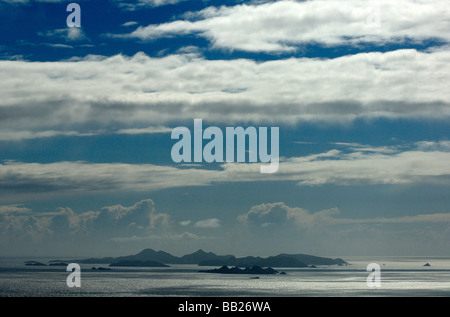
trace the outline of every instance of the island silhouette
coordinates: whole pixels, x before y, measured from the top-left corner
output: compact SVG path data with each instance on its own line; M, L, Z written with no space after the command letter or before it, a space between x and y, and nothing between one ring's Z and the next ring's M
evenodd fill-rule
M164 267L170 264L195 264L199 266L217 266L222 267L226 266L247 268L258 267L283 267L302 268L313 267L319 265L325 266L334 265L347 265L348 263L340 258L331 258L300 254L279 254L274 256L264 257L255 256L239 257L232 255L218 255L212 252L206 252L201 249L193 253L178 257L164 251L156 251L152 249L145 249L140 252L133 255L114 257L92 258L73 260L70 262L93 264L107 264L111 266L159 267Z
M270 267L266 268L262 268L258 266L248 267L242 269L238 267L234 267L230 268L226 266L222 266L222 267L218 269L205 270L201 270L198 272L205 273L209 273L230 274L256 274L261 275L274 274L278 274L279 272Z

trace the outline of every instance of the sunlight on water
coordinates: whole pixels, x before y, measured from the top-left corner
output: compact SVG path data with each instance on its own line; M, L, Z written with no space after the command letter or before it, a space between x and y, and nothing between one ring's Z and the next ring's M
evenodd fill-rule
M199 273L199 267L194 265L174 265L168 268L115 268L111 271L91 271L92 265L82 265L81 288L67 288L66 279L69 273L65 272L65 267L25 267L22 261L11 259L0 259L0 296L450 296L450 259L442 258L383 258L377 259L355 258L348 267L322 267L315 269L299 269L285 268L286 275L275 275L259 276L259 279L251 279L252 275L230 275ZM365 282L369 273L365 269L367 264L372 262L379 263L382 269L381 275L382 281L381 288L377 289L369 288ZM432 267L422 267L427 262L431 263Z

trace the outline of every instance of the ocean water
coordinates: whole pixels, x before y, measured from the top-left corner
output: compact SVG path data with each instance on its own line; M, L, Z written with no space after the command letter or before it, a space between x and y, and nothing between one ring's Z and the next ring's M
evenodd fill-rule
M285 271L287 275L260 275L258 279L251 279L252 275L230 275L199 273L200 269L206 269L210 267L199 267L195 265L172 265L167 268L114 268L110 271L99 271L90 269L94 267L105 267L105 264L81 264L81 288L69 288L65 282L69 274L64 267L32 267L23 265L25 260L34 260L47 263L51 258L30 259L18 258L0 258L0 296L24 296L28 297L37 296L51 297L60 296L134 296L286 296L450 296L450 257L421 258L417 257L387 257L381 258L353 257L344 259L352 265L346 266L323 266L316 268L295 269L291 268L275 268L280 271ZM378 263L381 268L381 288L368 288L366 281L369 274L366 270L368 263ZM422 266L428 262L432 267Z

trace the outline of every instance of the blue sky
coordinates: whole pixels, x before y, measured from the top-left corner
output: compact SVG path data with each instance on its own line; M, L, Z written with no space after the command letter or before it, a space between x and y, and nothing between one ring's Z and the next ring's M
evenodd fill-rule
M66 27L68 1L23 1L1 0L0 5L0 245L1 255L126 255L148 247L181 254L201 248L220 253L267 255L285 252L325 255L445 255L449 253L450 223L449 203L450 147L449 111L450 11L447 1L287 1L201 1L197 0L81 1L81 28ZM239 163L180 165L171 161L171 130L179 125L192 128L194 118L202 118L204 126L280 127L280 168L276 174L259 174L259 165Z

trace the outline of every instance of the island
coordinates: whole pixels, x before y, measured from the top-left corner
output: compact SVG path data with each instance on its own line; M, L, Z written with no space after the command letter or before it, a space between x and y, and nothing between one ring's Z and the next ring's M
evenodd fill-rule
M91 270L106 271L111 271L111 269L109 268L101 267L95 268L97 267L92 267Z
M50 263L49 266L68 266L68 263L62 262L52 262L54 263Z
M248 267L242 269L238 267L234 267L230 268L227 266L223 266L217 269L205 270L201 270L198 272L203 273L208 273L229 274L256 274L261 275L272 274L276 274L279 272L269 267L267 268L262 268L258 266L254 266L250 268Z
M36 261L26 261L25 264L27 266L46 266L46 264Z
M178 257L164 251L156 251L152 249L145 249L140 252L133 255L114 257L92 258L70 260L70 262L90 264L107 264L111 266L160 267L166 264L194 264L200 266L213 266L220 267L224 266L231 267L251 267L255 266L262 267L280 267L303 268L314 268L314 266L329 266L333 265L344 266L349 264L341 258L331 258L300 254L288 254L284 253L273 256L265 257L255 256L237 257L233 255L218 255L212 252L206 252L201 249L193 253Z

